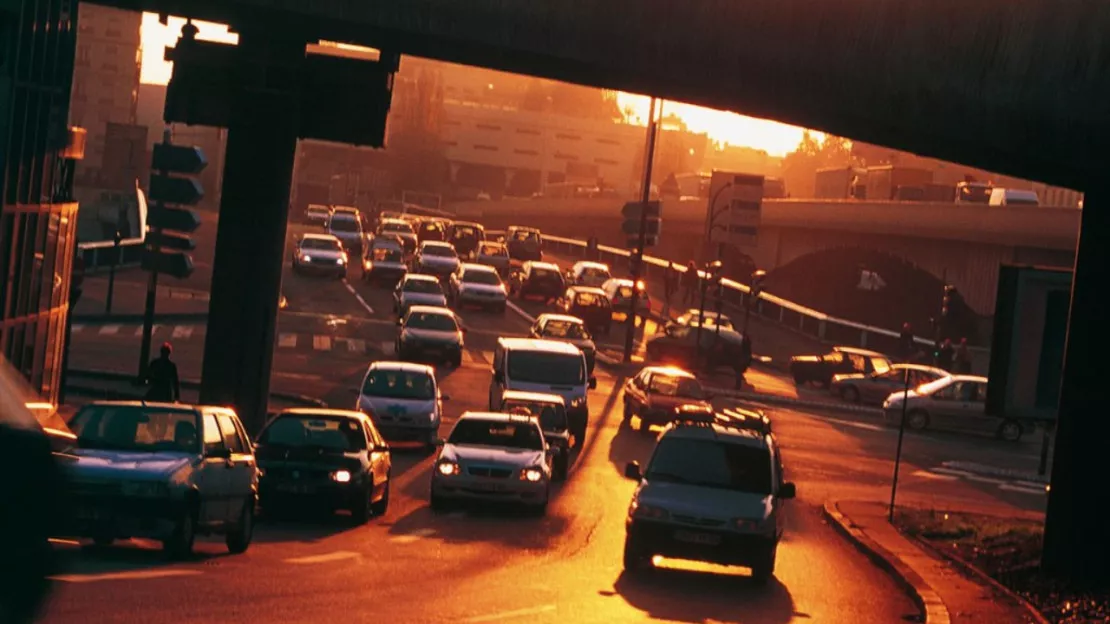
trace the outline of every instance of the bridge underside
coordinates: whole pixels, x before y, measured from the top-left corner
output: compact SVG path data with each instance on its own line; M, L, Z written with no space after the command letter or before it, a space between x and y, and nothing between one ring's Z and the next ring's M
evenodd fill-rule
M297 29L314 37L396 50L402 53L654 95L810 127L853 138L1081 190L1106 166L1105 148L1110 126L1103 104L1110 99L1110 47L1103 40L1110 27L1110 4L1097 0L993 0L971 4L962 0L833 0L822 2L803 0L630 0L622 1L570 0L526 2L515 0L379 0L373 2L277 0L105 0L116 7L176 14L238 25L265 19L274 27Z

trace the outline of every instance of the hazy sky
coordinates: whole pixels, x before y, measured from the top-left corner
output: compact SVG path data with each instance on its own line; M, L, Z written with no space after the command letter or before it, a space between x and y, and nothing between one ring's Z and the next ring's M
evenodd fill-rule
M803 129L779 123L675 102L665 102L664 113L677 113L692 131L708 133L712 139L736 145L745 145L765 150L772 155L782 155L794 149L799 142ZM142 83L166 84L170 76L170 64L163 60L164 47L174 45L185 21L172 17L167 26L159 25L156 14L143 15L142 36L143 53L142 70ZM197 21L200 38L220 41L235 42L238 38L224 26ZM620 93L617 100L622 108L630 107L641 121L648 116L649 97Z

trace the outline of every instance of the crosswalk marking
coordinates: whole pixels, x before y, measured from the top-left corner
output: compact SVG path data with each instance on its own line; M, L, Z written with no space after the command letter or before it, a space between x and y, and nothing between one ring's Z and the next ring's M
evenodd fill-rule
M71 332L74 333L79 333L85 329L85 325L81 324L72 324L71 327Z
M101 335L114 335L118 333L120 329L120 325L105 325L100 328L99 333Z
M330 350L332 341L330 336L322 335L313 335L313 347L317 350Z
M366 347L365 340L361 339L357 339L347 338L346 340L348 351L352 352L361 353L365 353Z
M278 346L282 348L292 348L296 346L297 340L297 335L293 333L283 333L278 335Z
M1041 486L1034 488L1011 484L1002 484L998 486L1002 490L1036 495L1044 495L1048 492L1045 486Z
M190 338L193 332L193 327L189 326L177 326L173 328L172 337L175 339L186 339Z
M163 326L156 324L152 325L151 332L152 335L158 332ZM143 335L143 326L140 326L135 329L134 336L138 337Z

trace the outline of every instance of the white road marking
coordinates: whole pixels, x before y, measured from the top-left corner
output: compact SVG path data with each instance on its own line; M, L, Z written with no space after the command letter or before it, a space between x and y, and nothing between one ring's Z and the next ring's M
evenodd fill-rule
M284 348L292 348L296 346L297 340L297 335L292 333L281 333L278 337L278 346Z
M84 575L78 574L65 574L49 577L55 581L73 583L90 583L94 582L144 580L184 576L193 576L203 574L198 570L176 569L153 569L149 570L143 570Z
M1037 495L1043 495L1047 494L1047 489L1043 486L1036 488L1031 488L1005 483L998 486L1001 490Z
M960 479L958 477L950 475L938 474L933 472L922 470L918 470L911 474L914 476L936 480L953 481Z
M313 335L313 347L317 350L330 350L332 342L330 336L322 335Z
M320 375L277 371L273 371L271 374L275 377L279 377L291 379L295 379L307 381L324 381L324 377Z
M936 467L938 468L933 468L933 472L960 477L970 477L975 476L974 474L966 471L959 470L941 467Z
M994 484L994 485L1005 484L1009 482L1007 480L988 477L976 475L972 475L965 477L966 480L983 483Z
M390 538L390 541L394 543L403 544L412 543L436 534L436 530L429 528L424 528L412 532L408 534L400 535Z
M98 333L101 335L114 335L118 333L120 329L120 325L106 325L101 327Z
M1029 488L1039 488L1043 490L1047 485L1046 483L1033 482L1029 481L1024 481L1019 480L1011 483L1017 486Z
M72 324L71 327L71 332L74 333L79 333L84 330L85 326L86 325L80 324Z
M880 425L837 419L814 417L816 419L821 420L839 425L870 431L887 432L891 430Z
M346 288L356 299L369 315L374 315L374 310L345 278L343 282Z
M189 326L175 326L172 333L172 337L175 339L186 339L190 338L193 332L193 327Z
M556 606L552 604L529 608L527 608L468 618L460 620L459 621L463 623L474 623L499 621L552 612L556 610Z
M525 319L530 323L534 323L536 319L521 308L511 301L506 301L507 307L514 312Z
M287 559L284 560L285 563L296 564L313 564L352 559L358 559L362 557L359 553L350 551L337 551L331 553Z
M143 325L139 325L135 330L134 336L138 337L143 335ZM161 329L161 325L156 324L151 326L151 334L152 336L156 333Z
M366 349L366 345L365 340L361 339L357 339L347 338L346 341L349 352L365 353Z

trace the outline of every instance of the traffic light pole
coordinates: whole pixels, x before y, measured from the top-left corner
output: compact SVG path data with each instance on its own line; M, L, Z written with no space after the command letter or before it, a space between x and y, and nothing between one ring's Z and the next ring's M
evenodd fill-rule
M158 284L158 268L156 263L150 267L144 312L138 377L140 381L145 381L147 375L151 349L153 325L156 303L156 296ZM153 256L158 256L161 252L161 228L151 227L148 235L152 235L150 251ZM168 145L172 143L172 136L171 131L167 126L163 133L163 144ZM161 170L160 174L168 177L169 171ZM160 201L157 206L159 210L165 209Z
M656 118L656 98L652 97L650 102L648 123L644 177L641 196L642 202L639 230L639 238L637 247L633 252L631 277L633 284L630 300L630 306L627 316L627 326L623 357L624 363L630 363L631 359L635 337L636 321L636 312L638 307L639 291L638 286L642 272L644 249L646 245L647 205L650 200L651 181L657 129Z

